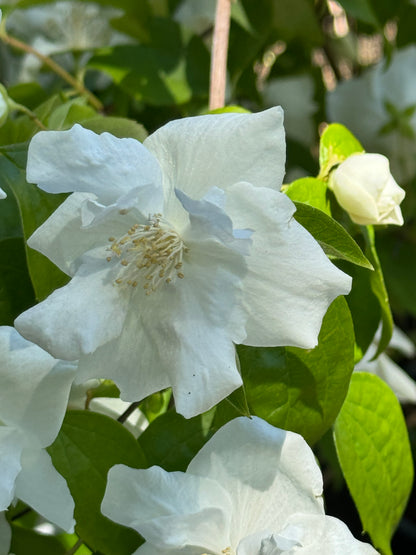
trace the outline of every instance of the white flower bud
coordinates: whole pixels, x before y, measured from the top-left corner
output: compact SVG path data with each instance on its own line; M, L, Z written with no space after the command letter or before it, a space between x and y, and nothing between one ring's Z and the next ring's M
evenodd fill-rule
M361 225L393 224L402 225L403 219L399 205L405 196L405 192L396 182L390 173L389 160L381 154L367 153L360 153L352 155L339 165L330 177L330 185L339 204L347 211L354 222Z

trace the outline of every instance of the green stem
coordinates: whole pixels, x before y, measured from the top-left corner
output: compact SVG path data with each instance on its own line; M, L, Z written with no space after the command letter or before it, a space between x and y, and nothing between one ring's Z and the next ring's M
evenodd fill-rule
M31 46L15 38L10 36L3 31L0 33L0 39L5 43L20 50L35 56L65 81L69 84L81 95L85 95L92 106L99 111L103 110L103 105L100 100L79 81L53 60L49 57L42 54Z

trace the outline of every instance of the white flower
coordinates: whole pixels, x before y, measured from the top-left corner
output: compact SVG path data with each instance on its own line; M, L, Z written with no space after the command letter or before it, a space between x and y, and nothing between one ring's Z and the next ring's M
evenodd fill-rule
M146 469L133 469L119 464L109 470L107 487L102 504L102 513L116 522L135 528L147 541L136 551L136 555L203 555L275 555L287 553L330 555L366 554L377 553L372 547L355 539L344 524L336 518L325 516L322 498L322 476L311 449L300 435L275 428L259 418L240 417L229 422L210 439L190 463L186 472L167 472L156 466Z
M411 377L386 354L382 352L374 361L373 358L377 350L380 332L378 331L374 340L367 351L364 356L355 367L355 371L366 371L377 375L386 382L395 394L400 402L405 403L416 403L416 383ZM416 348L412 341L398 328L394 326L392 338L388 346L410 358L416 356Z
M405 192L396 182L390 172L388 159L384 155L368 153L360 153L349 156L345 161L341 163L331 175L329 184L339 204L347 211L354 222L363 225L391 224L402 225L403 219L399 205L405 196Z
M358 78L350 79L339 84L333 92L328 93L327 102L327 111L329 120L345 124L358 138L363 144L366 150L383 153L389 158L393 173L399 181L403 182L412 178L416 173L416 48L414 45L394 52L389 61L385 60L367 70Z
M262 346L293 345L311 349L316 343L323 316L334 298L349 291L351 279L331 264L313 237L292 218L296 207L279 191L284 171L284 140L281 108L275 108L259 114L231 114L209 115L171 122L146 139L144 146L133 139L119 139L107 133L97 135L76 125L70 131L38 133L29 146L27 178L49 192L75 191L32 236L28 244L46 255L73 278L70 283L16 319L18 331L59 358L79 361L78 381L99 377L114 379L120 389L122 400L135 401L171 385L178 411L188 418L209 409L242 384L236 364L234 343Z
M50 457L45 448L51 444L57 436L64 416L70 388L75 372L73 364L55 360L46 352L22 338L13 327L0 327L0 511L6 510L15 497L19 498L52 522L68 531L72 531L74 504L66 483L62 476L55 470Z

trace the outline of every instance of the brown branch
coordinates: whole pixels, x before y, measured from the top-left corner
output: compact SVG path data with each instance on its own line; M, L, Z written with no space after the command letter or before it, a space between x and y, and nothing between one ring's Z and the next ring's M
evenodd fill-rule
M103 110L103 105L99 99L80 82L53 60L49 57L42 54L31 46L19 40L4 33L3 32L0 36L2 41L9 45L27 53L34 55L53 71L74 88L78 93L87 97L90 104L99 111Z
M231 6L231 0L217 0L215 22L213 38L211 60L210 83L209 106L210 110L212 110L223 107L225 102L226 76L227 72L227 61Z

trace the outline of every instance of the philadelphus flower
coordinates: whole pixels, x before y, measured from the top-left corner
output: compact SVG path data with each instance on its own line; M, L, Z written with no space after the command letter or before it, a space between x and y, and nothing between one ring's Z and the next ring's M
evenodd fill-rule
M331 264L313 237L293 219L294 205L280 190L284 169L284 133L280 107L257 114L227 114L200 116L171 122L147 138L143 145L133 139L119 139L107 133L98 135L77 125L65 132L39 132L29 144L27 179L49 192L75 191L29 239L30 246L39 250L73 278L70 283L18 317L16 327L25 336L59 358L79 361L78 381L94 377L110 378L118 384L123 401L135 401L171 385L178 411L188 418L207 410L242 384L236 363L234 343L263 346L288 345L310 348L316 344L322 318L333 298L349 292L351 279Z
M322 476L311 449L300 435L275 428L259 418L240 417L229 422L208 441L190 463L186 472L167 472L156 466L146 469L133 469L123 465L116 465L109 471L107 487L102 504L102 513L116 522L135 528L147 541L136 551L134 555L265 555L298 554L321 555L376 554L372 547L355 539L343 522L324 514L322 495Z
M405 192L396 182L390 172L388 159L384 155L369 153L358 153L350 156L337 167L335 171L331 174L330 185L339 204L347 211L354 222L361 225L393 224L402 225L403 219L399 205L405 196Z
M74 504L65 480L55 469L45 447L49 446L57 436L64 416L70 388L75 372L73 364L56 360L36 345L30 343L20 336L13 327L0 327L0 511L6 510L15 497L19 498L52 522L68 531L72 531Z

